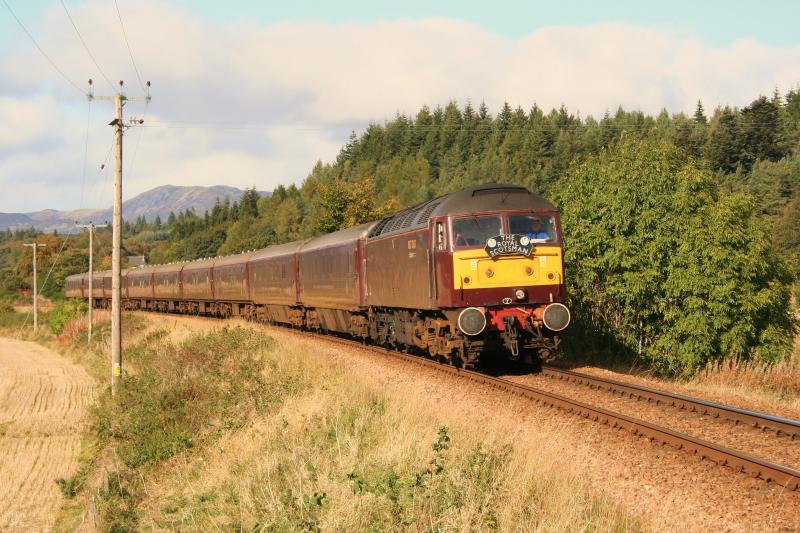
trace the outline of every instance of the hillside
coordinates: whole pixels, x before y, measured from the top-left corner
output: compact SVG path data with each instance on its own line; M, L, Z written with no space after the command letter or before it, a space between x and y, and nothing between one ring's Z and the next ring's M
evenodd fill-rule
M249 190L237 201L221 201L205 212L174 209L175 217L161 218L161 224L128 217L122 234L125 255L145 255L149 263L164 263L239 252L309 237L375 219L415 203L474 184L490 182L517 183L542 194L561 208L566 254L568 295L575 320L562 353L595 361L614 357L671 375L693 375L707 365L731 359L773 363L791 358L798 323L791 312L800 292L800 91L792 90L784 95L760 96L744 108L718 107L708 116L700 103L693 115L660 113L656 117L621 109L600 119L573 115L564 107L546 112L534 105L529 111L504 105L494 117L485 106L449 104L432 110L424 106L415 116L398 115L386 124L372 124L359 136L354 133L333 162L316 164L300 186L279 187L267 198ZM30 285L30 260L20 241L30 235L5 232L0 252L3 281L0 289L9 292ZM81 236L72 240L59 257L56 237L41 253L42 264L60 257L53 279L43 293L57 295L64 275L85 270L85 239ZM95 256L104 268L109 264L110 232L97 233Z
M123 202L123 217L127 220L134 220L143 217L148 221L153 221L158 217L165 221L170 213L191 210L199 214L212 209L217 199L229 198L231 202L239 201L244 191L234 187L218 185L209 187L164 185L145 192ZM28 213L0 213L0 230L26 228L33 227L44 232L51 232L55 230L62 233L73 231L75 221L82 223L93 221L100 223L111 219L112 208L100 209L85 209L69 211L62 211L51 209Z

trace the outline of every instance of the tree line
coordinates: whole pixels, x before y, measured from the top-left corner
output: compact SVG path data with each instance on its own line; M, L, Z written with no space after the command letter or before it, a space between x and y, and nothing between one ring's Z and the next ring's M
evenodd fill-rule
M190 211L171 214L165 224L140 220L126 227L125 249L146 254L151 262L167 262L240 252L344 228L469 185L488 182L518 183L555 201L562 210L567 254L567 277L582 350L615 351L672 373L691 373L709 361L735 357L772 361L787 357L795 331L790 296L800 277L800 90L793 89L782 95L760 96L743 108L718 107L709 115L699 101L693 114L648 114L620 109L599 117L582 117L563 107L546 112L535 104L526 110L505 105L493 116L484 103L421 108L414 116L399 114L383 124L371 123L360 136L353 133L333 162L316 164L300 186L278 186L268 198L251 189L237 202L222 200L202 216Z

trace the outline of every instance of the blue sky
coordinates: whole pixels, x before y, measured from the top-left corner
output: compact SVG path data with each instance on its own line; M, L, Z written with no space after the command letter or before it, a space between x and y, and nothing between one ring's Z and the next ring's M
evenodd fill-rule
M778 87L783 92L800 84L800 0L671 2L552 0L546 2L404 1L273 2L202 0L117 0L134 56L144 79L153 80L153 101L147 109L131 102L125 114L146 117L145 126L130 132L126 158L125 199L161 184L257 186L261 190L302 182L317 160L331 161L352 131L361 132L371 122L381 123L400 113L415 114L420 107L483 101L495 113L505 102L528 110L535 103L545 109L565 105L571 112L598 117L619 107L651 113L692 113L699 98L710 113L719 105L743 106ZM110 108L99 100L91 105L45 61L0 2L0 190L0 213L109 206L110 177L97 170L111 145ZM100 95L110 90L83 47L58 0L6 0L61 70L81 88L91 76ZM64 0L75 23L102 70L113 80L124 79L130 95L140 93L112 0Z
M800 0L784 0L743 1L739 0L675 0L671 1L619 0L609 1L573 0L543 1L409 0L401 1L340 0L335 2L211 0L176 0L175 3L209 20L224 23L243 19L268 24L284 21L316 20L340 23L353 22L367 22L381 19L442 17L463 19L512 38L523 36L537 28L556 25L580 25L603 21L624 22L635 25L668 27L675 31L695 35L710 45L724 45L741 38L754 38L764 43L783 46L800 45ZM35 26L45 9L58 3L50 0L7 0L24 22ZM0 12L0 42L6 43L17 34L15 23ZM81 4L73 0L65 0L68 6ZM122 7L130 0L119 0Z

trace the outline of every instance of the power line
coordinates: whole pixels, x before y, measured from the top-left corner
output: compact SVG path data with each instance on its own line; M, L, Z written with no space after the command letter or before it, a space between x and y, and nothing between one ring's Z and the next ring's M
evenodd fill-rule
M114 1L115 6L125 43L128 50L130 59L135 72L139 83L142 90L147 91L141 77L132 52L127 36L123 21L117 0Z
M102 76L112 89L112 91L115 90L114 86L98 63L82 36L69 11L66 5L63 0L59 0L78 37L85 50L92 61Z
M110 186L108 180L104 180L100 186L93 188L94 194L91 195L91 205L98 206L99 209L106 209L102 206L99 206L101 198L105 197L110 190ZM106 167L115 143L113 139L112 139L102 163L99 167L98 171L94 178L96 178L102 174Z
M46 59L56 72L60 74L62 78L83 95L87 94L61 70L58 66L44 51L32 35L17 16L6 0L1 0L9 12L24 32L33 43L42 56Z

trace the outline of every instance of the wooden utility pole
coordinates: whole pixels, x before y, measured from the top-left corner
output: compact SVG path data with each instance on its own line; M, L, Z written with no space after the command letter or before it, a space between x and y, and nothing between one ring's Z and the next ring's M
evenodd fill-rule
M121 377L122 364L121 341L121 264L122 180L123 132L122 110L124 97L120 91L115 96L115 119L109 124L114 127L115 135L115 157L114 194L112 224L112 286L111 309L111 351L112 373L111 381L112 389L112 395L116 395L118 381Z
M147 95L141 98L129 98L123 92L123 81L119 81L120 89L113 97L94 96L91 90L92 80L90 79L89 99L112 100L115 106L115 118L109 124L114 128L115 136L115 166L112 232L112 282L111 315L111 384L112 396L116 395L118 383L122 375L122 365L121 306L121 242L122 220L122 172L123 138L124 129L136 124L142 124L144 120L129 119L123 120L123 107L127 101L138 100L149 102L151 98L149 92L150 82L146 82L147 90Z
M88 301L88 327L87 342L91 343L93 324L93 236L95 229L101 228L105 228L109 225L105 224L100 225L90 222L87 224L75 224L79 227L83 227L89 230L89 285L88 290L89 294Z
M33 280L33 329L35 333L38 328L38 300L37 277L37 248L46 247L46 244L37 243L33 243L27 243L23 245L32 248Z

